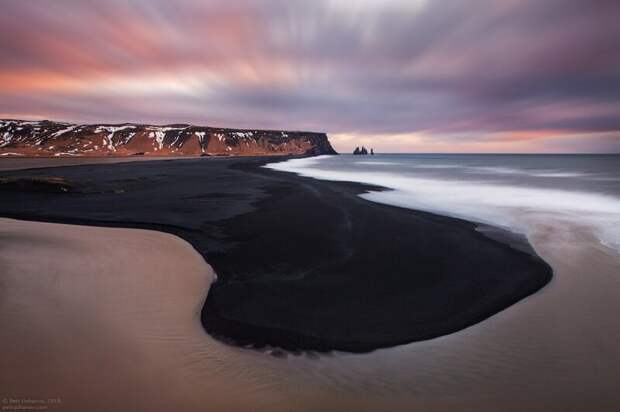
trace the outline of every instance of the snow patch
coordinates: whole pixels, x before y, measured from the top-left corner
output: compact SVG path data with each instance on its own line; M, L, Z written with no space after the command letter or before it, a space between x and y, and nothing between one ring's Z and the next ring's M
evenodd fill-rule
M126 144L128 144L133 138L138 133L134 132L132 133L130 133L124 141L123 143Z
M184 127L150 127L146 129L151 131L148 136L151 138L155 138L159 149L163 148L164 139L166 132L173 130L186 130L189 126Z
M103 143L109 150L116 151L116 148L113 141L113 137L115 133L122 130L131 129L135 129L135 126L129 125L123 126L100 126L95 129L95 133L99 133L106 132L109 134L103 138Z
M64 134L72 131L78 127L77 125L73 125L61 130L56 132L51 135L51 138L55 138L60 136Z
M171 146L175 146L176 144L179 140L181 136L181 133L178 133L174 141L172 142Z
M75 153L69 152L59 152L54 154L55 157L68 156L81 156L83 155Z
M5 132L2 138L2 142L0 145L0 147L3 147L9 145L11 142L13 137L12 133L8 132Z
M201 148L201 152L205 154L205 150L203 146L205 134L207 133L203 132L194 132L194 133L198 138Z

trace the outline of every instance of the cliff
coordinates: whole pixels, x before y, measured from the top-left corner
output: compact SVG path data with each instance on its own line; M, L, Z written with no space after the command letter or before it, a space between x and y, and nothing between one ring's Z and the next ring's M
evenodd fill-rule
M294 155L337 154L329 142L326 134L322 133L291 131L251 130L230 129L178 124L160 126L128 123L120 124L91 124L85 125L48 121L0 120L0 156L126 156L135 155L158 156L207 155L218 156Z

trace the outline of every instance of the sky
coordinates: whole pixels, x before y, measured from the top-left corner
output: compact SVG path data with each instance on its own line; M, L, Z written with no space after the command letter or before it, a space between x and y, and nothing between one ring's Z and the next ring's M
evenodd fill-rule
M327 132L337 151L348 151L361 144L381 152L620 152L620 0L107 0L2 0L0 19L0 118L47 119L85 123L186 123L215 126L320 131Z

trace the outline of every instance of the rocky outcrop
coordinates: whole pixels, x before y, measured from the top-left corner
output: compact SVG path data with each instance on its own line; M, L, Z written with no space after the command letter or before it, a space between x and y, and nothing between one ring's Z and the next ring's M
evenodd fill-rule
M127 156L134 155L157 156L209 155L214 156L298 155L337 154L329 142L326 134L322 133L291 131L251 130L230 129L178 124L159 126L127 123L121 124L97 124L83 125L59 122L44 121L0 120L0 156Z
M75 185L71 182L61 177L47 177L43 176L25 177L14 176L12 177L0 177L0 191L6 190L13 191L55 193L64 193L74 191Z
M358 148L357 146L353 152L354 155L367 155L369 154L368 151L363 145L360 150L359 146ZM374 155L374 151L371 147L370 151L370 155Z

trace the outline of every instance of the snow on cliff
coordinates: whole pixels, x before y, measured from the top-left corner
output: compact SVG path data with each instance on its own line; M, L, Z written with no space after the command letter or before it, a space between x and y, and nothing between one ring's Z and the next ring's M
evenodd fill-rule
M335 154L325 134L308 132L227 129L187 125L166 125L162 126L131 124L110 125L106 124L84 125L47 121L26 121L8 119L0 121L0 155L7 156L17 155L40 156L70 156L83 155L87 156L168 155L239 155L243 156L262 155L274 155Z

